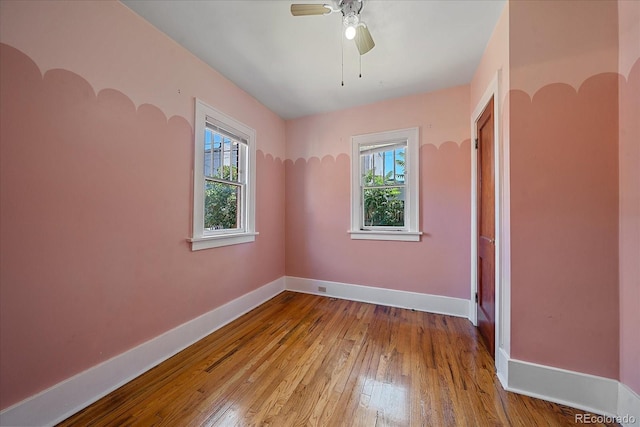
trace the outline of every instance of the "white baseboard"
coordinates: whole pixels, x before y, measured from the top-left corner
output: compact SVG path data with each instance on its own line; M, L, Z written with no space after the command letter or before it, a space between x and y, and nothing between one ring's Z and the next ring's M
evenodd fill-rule
M618 381L611 379L512 359L508 363L508 385L505 390L565 405L597 414L608 416L616 416L618 409Z
M469 301L464 299L433 295L350 284L328 281L286 276L286 289L293 291L370 303L416 310L459 317L468 317ZM326 292L319 291L320 287L326 288Z
M47 426L56 424L70 416L182 350L285 290L285 279L282 277L204 314L115 357L78 374L0 412L0 426Z
M625 427L640 427L640 396L624 384L619 383L618 392L618 398L617 413L620 418L619 423Z
M508 389L509 369L509 356L502 347L496 347L495 362L496 374L501 384L504 389Z

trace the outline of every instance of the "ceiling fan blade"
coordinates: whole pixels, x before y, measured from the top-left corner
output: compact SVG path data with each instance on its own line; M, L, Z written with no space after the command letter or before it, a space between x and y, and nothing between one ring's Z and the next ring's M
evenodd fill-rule
M354 40L361 56L370 51L375 45L371 35L366 25L363 24L356 27L356 35Z
M293 16L321 15L327 14L332 11L330 7L326 5L322 4L291 4L291 12Z

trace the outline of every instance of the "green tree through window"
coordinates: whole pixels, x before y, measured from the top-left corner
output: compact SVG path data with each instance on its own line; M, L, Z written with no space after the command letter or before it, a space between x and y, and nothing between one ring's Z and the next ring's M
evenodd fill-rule
M364 220L365 226L395 226L400 227L404 226L404 201L400 198L402 193L400 189L396 187L390 188L364 188ZM364 178L365 186L384 186L386 181L382 177L374 175L373 171L368 171ZM389 172L385 178L389 178L392 172Z
M205 206L204 225L205 229L215 230L224 229L234 229L239 228L239 211L238 202L241 198L241 188L239 185L217 181L205 180ZM236 166L220 166L221 170L218 175L222 180L231 181L236 181L238 173Z

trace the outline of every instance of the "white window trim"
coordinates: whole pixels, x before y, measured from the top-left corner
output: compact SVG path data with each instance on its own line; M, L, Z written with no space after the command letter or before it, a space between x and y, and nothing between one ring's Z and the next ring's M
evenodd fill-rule
M255 230L255 204L256 170L255 166L256 158L256 134L255 130L215 109L198 99L195 99L194 165L193 174L193 214L192 237L187 239L192 245L192 251L251 242L255 241L255 236L259 234ZM244 226L242 230L224 230L213 232L204 230L204 137L207 117L211 118L247 139L247 167L248 178L245 189L245 197L243 201L242 222Z
M419 127L353 136L352 141L351 174L351 227L349 231L352 240L384 240L407 241L420 241L422 233L419 229ZM387 230L381 229L367 230L363 229L360 195L360 146L389 142L390 141L407 140L407 145L405 171L406 192L405 197L406 223L403 230Z

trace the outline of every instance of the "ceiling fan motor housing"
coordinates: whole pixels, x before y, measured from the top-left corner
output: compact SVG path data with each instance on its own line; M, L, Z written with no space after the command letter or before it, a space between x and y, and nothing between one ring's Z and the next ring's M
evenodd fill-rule
M338 8L340 9L344 17L346 18L349 16L355 16L357 19L357 16L360 12L362 10L363 4L362 0L340 0L338 4Z

